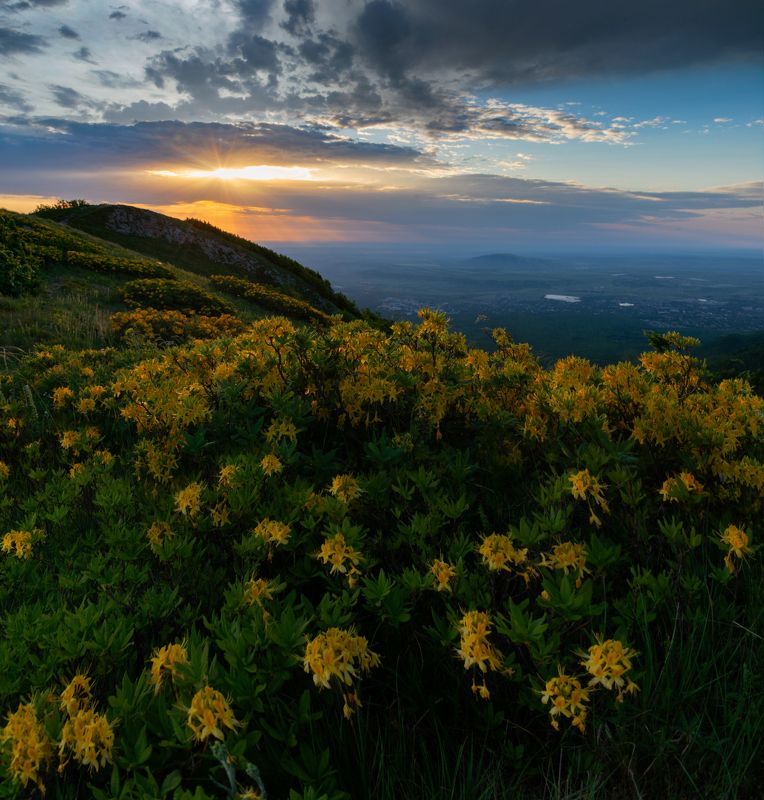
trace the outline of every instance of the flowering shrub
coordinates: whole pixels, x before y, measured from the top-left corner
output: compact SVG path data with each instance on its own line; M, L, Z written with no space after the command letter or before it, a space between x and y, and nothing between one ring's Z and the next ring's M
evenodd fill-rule
M187 281L159 278L145 278L126 283L120 290L123 299L127 306L142 308L147 307L160 310L177 309L193 312L205 316L231 315L234 309L219 297L210 293Z
M711 383L678 339L634 363L599 368L572 357L545 371L528 350L498 330L494 352L471 349L438 312L422 310L419 324L399 323L386 332L356 321L306 330L283 318L263 319L238 333L167 348L72 352L60 347L38 349L0 377L0 602L5 630L0 646L1 768L10 794L47 789L51 796L71 796L86 785L94 797L233 797L255 792L275 797L368 796L353 783L362 768L345 746L357 733L386 731L404 742L409 727L439 725L480 743L503 774L527 776L530 796L539 796L547 763L585 763L623 781L647 773L667 782L655 796L693 796L672 765L678 741L697 779L721 788L733 755L694 743L742 730L735 752L751 760L764 707L754 678L761 666L762 569L758 551L764 507L764 403L742 379ZM736 778L747 792L756 785L741 769Z
M209 316L172 310L160 310L153 308L142 308L128 312L118 312L111 315L111 324L114 331L120 338L128 340L134 337L159 344L178 344L191 339L207 339L233 335L242 331L245 325L239 318L229 314L222 314L218 316Z

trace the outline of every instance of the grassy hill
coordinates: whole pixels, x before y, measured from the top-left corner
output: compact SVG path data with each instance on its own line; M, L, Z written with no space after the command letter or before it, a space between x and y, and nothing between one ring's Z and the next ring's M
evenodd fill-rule
M655 334L639 361L599 367L572 355L545 369L528 348L497 328L491 352L470 348L442 313L422 308L417 324L371 325L366 319L330 317L315 295L298 293L300 272L268 259L269 282L257 281L230 250L213 270L198 263L227 237L162 260L55 220L2 213L0 402L0 798L163 800L353 800L357 798L613 800L634 797L759 798L764 734L764 565L764 402L743 379L712 380L691 352L694 341L674 333ZM207 235L206 227L140 215L131 236Z
M124 206L81 206L52 208L35 215L22 215L0 209L0 344L9 354L13 348L27 349L36 344L60 342L68 346L96 347L115 343L119 337L110 320L112 315L142 308L163 311L168 318L180 314L213 317L225 314L246 323L275 312L296 320L327 319L334 313L346 319L361 318L361 311L314 272L289 259L197 221L180 222L164 216ZM153 296L150 285L135 286L135 280L155 281ZM156 338L165 333L155 320ZM116 218L120 230L110 227Z

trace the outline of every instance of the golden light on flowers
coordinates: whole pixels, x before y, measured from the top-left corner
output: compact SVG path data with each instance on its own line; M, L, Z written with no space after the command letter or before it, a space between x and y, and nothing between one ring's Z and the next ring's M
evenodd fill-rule
M343 533L339 532L332 536L325 539L316 557L325 565L331 565L330 574L342 573L347 575L349 584L354 585L359 571L357 567L362 557L360 553L347 543Z
M188 654L186 649L183 644L175 643L174 644L166 645L157 650L151 660L150 679L155 688L155 692L159 692L165 675L169 675L174 682L177 672L178 665L188 664Z
M637 685L625 675L632 669L632 658L636 655L635 651L627 647L619 640L609 639L603 640L597 636L597 643L588 649L588 653L580 662L591 676L588 687L595 687L600 685L609 690L615 688L618 692L617 700L622 700L624 693L635 693L638 689Z
M73 716L79 711L90 706L92 694L92 690L90 678L82 674L77 673L72 679L62 692L60 696L60 705L61 709L66 711L69 716Z
M291 529L289 525L285 523L267 518L264 518L253 530L253 534L261 539L264 543L280 545L287 543Z
M175 494L175 505L178 512L191 518L195 517L199 513L201 505L201 496L203 488L199 483L193 482Z
M222 693L208 686L196 692L192 700L187 716L187 725L192 732L195 740L199 742L204 742L211 736L222 741L224 737L223 728L234 729L239 725L228 703Z
M356 479L351 474L339 474L334 477L329 488L329 493L344 503L349 504L360 496L362 492Z
M511 538L505 535L495 533L484 538L478 550L489 570L502 570L509 571L514 567L521 566L527 562L527 548L519 549L515 548Z
M20 704L15 712L9 714L7 723L0 733L0 742L10 746L10 760L7 768L10 776L25 788L30 781L37 784L38 789L44 794L45 788L41 777L53 755L52 745L43 725L38 719L33 704Z
M63 770L67 763L63 756L68 749L75 761L96 771L111 761L114 738L113 730L106 716L88 708L80 710L65 723L59 744L59 753L62 758L59 771Z
M740 560L753 552L749 545L749 538L747 533L740 528L734 525L729 525L720 535L721 542L730 548L724 560L726 568L731 574L735 572L735 565L733 560L733 556Z
M355 634L354 629L346 630L334 627L307 641L303 662L305 672L312 673L314 684L322 688L329 688L333 677L343 686L351 687L355 679L359 678L359 672L367 672L380 664L379 656L368 648L368 643L365 637ZM360 702L355 692L343 691L344 703L343 712L347 719L353 714L353 706L360 707Z
M547 681L541 697L542 703L550 705L551 725L559 731L559 716L570 719L572 725L584 733L587 714L586 704L589 700L589 692L583 688L579 680L566 674L560 669L557 676Z
M430 573L435 577L435 587L437 591L452 591L451 582L456 574L456 568L449 563L439 559L435 559L430 566Z

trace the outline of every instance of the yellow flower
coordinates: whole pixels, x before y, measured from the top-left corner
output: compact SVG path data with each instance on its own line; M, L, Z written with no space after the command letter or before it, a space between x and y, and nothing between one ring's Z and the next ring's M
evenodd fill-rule
M582 732L585 732L585 724L587 713L586 704L589 699L588 690L583 689L579 680L562 672L561 667L558 671L558 676L547 681L541 697L542 703L550 705L551 725L559 731L559 722L556 718L561 715L571 720L571 724Z
M575 499L586 500L590 513L590 522L594 524L598 527L602 524L599 517L592 508L591 501L592 499L604 513L609 512L609 506L602 492L606 488L596 477L591 475L588 468L568 476L571 485L570 489L571 493Z
M342 685L351 686L354 678L358 677L359 670L365 672L379 665L379 656L368 648L367 640L350 629L331 628L307 642L303 661L305 672L312 673L315 685L324 688L329 688L331 679L336 678Z
M260 462L261 468L266 475L269 476L280 473L283 469L283 464L274 454L266 454Z
M325 565L331 564L330 574L340 573L348 575L350 586L354 584L355 576L359 574L357 567L362 557L360 553L347 543L343 534L339 532L333 536L326 539L316 557Z
M253 530L253 534L262 539L264 543L269 544L273 543L279 545L287 543L291 529L289 525L282 522L264 518Z
M521 566L527 562L527 549L525 548L519 550L515 548L510 537L495 533L484 538L478 550L490 570L503 570L510 571L512 567Z
M83 415L93 411L95 408L95 399L91 398L81 398L78 403L78 409Z
M177 511L182 514L193 518L199 513L201 505L201 496L203 488L199 483L193 482L175 494L175 503Z
M191 730L196 741L204 742L211 736L220 740L224 739L223 727L233 730L239 725L226 699L219 691L207 686L197 692L192 699L187 718L187 725Z
M4 461L0 461L0 480L5 480L9 477L10 473L10 469Z
M430 570L431 574L435 577L436 583L435 587L437 591L452 591L450 583L456 574L456 569L448 563L439 559L435 559L432 563Z
M79 433L76 431L65 431L62 435L60 441L62 449L68 449L73 448L79 439Z
M732 557L734 556L741 560L747 555L753 552L749 545L749 538L747 533L734 525L729 525L720 536L721 542L729 546L729 551L724 559L726 568L731 574L735 572L735 566Z
M272 586L268 580L252 578L245 583L243 598L244 602L250 605L256 604L263 607L263 600L268 600L272 599Z
M332 482L329 488L329 493L344 503L349 504L354 500L358 498L362 492L357 481L352 475L346 474L339 474L333 478Z
M704 488L702 484L696 479L692 473L686 472L681 472L678 476L667 478L659 491L664 502L670 501L679 502L679 497L676 493L681 490L687 494L702 494Z
M600 685L609 690L614 688L618 690L618 700L622 699L624 692L633 693L639 689L631 680L624 677L627 672L632 668L632 659L637 653L633 650L624 646L620 640L607 639L603 641L598 635L596 644L590 647L580 662L591 676L589 683L590 688Z
M466 613L462 618L459 624L458 629L460 636L460 645L457 652L464 662L465 670L475 665L483 674L488 670L497 671L502 670L503 655L488 641L492 624L487 613L473 610Z
M69 401L74 398L74 392L68 387L59 387L53 391L52 395L54 407L61 408Z
M220 501L210 510L210 514L212 522L215 527L222 527L230 521L230 516L229 509L225 501Z
M59 752L62 757L67 749L71 751L75 760L84 766L97 770L111 762L114 734L111 726L106 716L98 713L91 709L84 709L79 711L65 723L59 744ZM63 771L67 761L63 759L58 771Z
M571 571L577 578L578 586L584 574L589 572L586 566L587 553L584 545L567 541L554 546L551 553L542 554L541 565L555 569L563 569L565 576Z
M9 714L7 723L0 733L0 742L11 745L10 760L8 770L12 778L26 788L28 781L35 782L43 795L45 790L41 777L52 757L52 746L44 727L38 719L33 705L31 703L24 705L20 704L15 712Z
M147 537L152 551L156 552L161 546L163 542L173 536L172 528L168 522L160 521L155 521L149 528L147 532Z
M295 424L289 420L283 419L278 420L274 418L265 434L266 440L270 443L286 438L293 442L297 440L297 430Z
M172 644L161 647L157 650L151 660L151 681L155 688L155 693L160 691L165 673L169 674L173 681L175 680L178 665L184 664L188 663L188 654L186 649L183 644Z
M237 465L229 464L222 467L219 473L219 479L218 481L219 485L228 488L234 488L234 478L238 470Z
M75 715L79 711L88 708L91 702L91 681L87 676L77 673L72 679L62 692L60 696L60 706L62 710L65 710L70 717Z
M31 531L11 531L4 535L0 549L4 552L9 554L13 552L18 559L27 559L31 557L34 541L44 537L44 532L40 529L35 528Z

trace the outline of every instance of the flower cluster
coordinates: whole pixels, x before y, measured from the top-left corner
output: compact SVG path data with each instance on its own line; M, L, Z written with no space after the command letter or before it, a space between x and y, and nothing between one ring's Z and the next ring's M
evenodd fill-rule
M484 538L478 550L489 569L510 571L514 568L520 567L528 562L528 548L517 549L514 545L511 538L505 535L495 533Z
M253 534L261 539L266 544L272 544L281 545L286 543L292 530L288 524L275 520L265 518L259 522L257 526L252 530Z
M734 525L730 525L720 534L720 539L723 544L727 545L729 549L724 561L726 568L731 574L735 572L735 565L733 560L733 556L740 560L753 552L749 544L749 539L748 535L745 531Z
M362 556L354 547L346 542L344 534L339 532L333 536L326 538L322 545L316 557L325 565L331 565L330 574L342 573L348 576L348 582L350 586L354 585L360 572L357 567L361 560Z
M541 561L541 565L549 568L562 570L565 575L571 573L576 576L576 582L579 587L584 574L588 572L586 565L587 559L587 551L583 544L566 541L554 546L550 552L543 555Z
M670 501L678 503L681 499L693 494L698 495L704 493L704 486L695 477L691 472L680 472L678 476L666 478L659 492L664 502Z
M497 671L507 674L512 674L512 670L503 666L504 655L489 641L492 624L488 613L474 610L464 614L459 623L458 630L460 637L460 644L456 652L463 660L465 670L476 666L484 676L487 671ZM482 699L487 699L491 696L483 678L482 686L477 686L473 673L472 689L473 693L478 693Z
M233 731L239 724L223 694L208 685L194 694L187 716L187 725L192 732L195 740L199 742L204 742L211 736L222 741L224 737L223 727Z
M557 676L547 681L541 697L542 703L551 705L549 712L552 726L559 731L559 721L557 717L562 716L570 720L573 726L584 732L587 714L586 704L589 700L589 691L583 688L579 680L566 674L560 669Z
M16 711L9 714L7 723L0 733L0 742L11 745L9 772L12 778L24 787L31 781L36 783L42 794L45 789L42 779L42 774L51 760L53 754L51 742L42 724L38 719L33 704L19 704Z
M203 488L198 482L193 482L175 494L175 505L178 512L191 518L197 516L200 511L201 505L201 497Z
M95 711L91 705L91 687L89 677L77 674L62 692L60 698L61 708L66 711L68 718L64 725L58 746L60 758L59 771L63 771L68 763L65 753L69 751L74 760L84 766L97 770L111 762L114 739L113 730L106 716Z
M362 491L359 486L358 482L352 475L346 474L341 474L334 477L329 488L329 493L344 503L350 504L361 495Z
M0 548L4 553L13 554L19 559L27 559L31 557L33 550L33 544L44 536L43 530L36 528L30 531L20 530L14 530L7 533L3 536Z
M617 700L622 701L624 693L632 694L638 690L637 685L625 674L632 669L632 659L637 653L633 650L623 645L622 641L611 639L603 640L597 636L597 643L590 647L580 663L584 666L591 677L589 681L589 687L595 687L600 685L609 690L615 688L618 692Z
M188 664L188 652L183 644L173 643L175 644L166 645L158 649L151 660L151 681L155 688L155 692L160 692L165 674L169 675L172 680L176 678L178 666L184 664Z
M430 573L435 577L435 587L437 591L452 591L451 582L456 574L456 570L454 566L440 559L435 559L430 566Z
M574 498L587 501L590 513L590 522L598 527L602 524L600 518L592 506L593 500L603 513L609 513L609 506L603 494L605 486L594 476L586 468L568 476L570 484L570 491Z

